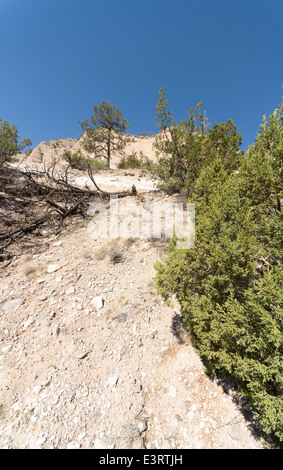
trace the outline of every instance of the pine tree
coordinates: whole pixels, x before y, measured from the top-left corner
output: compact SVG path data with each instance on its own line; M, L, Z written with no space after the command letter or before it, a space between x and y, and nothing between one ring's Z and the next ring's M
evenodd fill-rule
M177 192L184 192L188 194L192 191L193 184L196 179L203 164L203 158L202 145L207 129L205 116L202 103L198 103L195 109L189 109L189 118L186 120L181 120L179 124L173 119L173 114L168 108L168 101L165 97L164 89L161 87L159 93L159 97L156 110L156 123L159 128L159 133L155 140L154 146L156 150L158 158L158 163L155 168L155 173L162 181L160 187L170 193Z
M154 169L156 174L162 181L160 187L170 193L177 192L182 192L191 197L194 190L194 186L203 168L212 163L215 158L220 158L223 162L224 167L227 172L233 171L238 165L243 155L243 151L239 151L242 142L242 138L232 120L228 120L227 123L218 124L214 124L213 128L209 129L203 106L201 102L196 105L195 109L191 108L188 110L189 118L181 120L179 124L173 119L173 114L168 108L168 101L165 97L165 93L162 87L159 92L159 99L157 104L156 117L156 123L159 127L159 133L156 138L154 145L157 152L158 162Z
M106 159L108 168L110 166L110 161L114 152L120 152L125 148L126 144L130 139L128 136L124 135L129 127L127 120L123 116L120 110L113 104L110 104L108 101L104 101L98 106L94 106L92 115L89 120L81 121L79 123L81 127L81 133L83 137L83 145L85 150L90 153L94 153L97 158Z

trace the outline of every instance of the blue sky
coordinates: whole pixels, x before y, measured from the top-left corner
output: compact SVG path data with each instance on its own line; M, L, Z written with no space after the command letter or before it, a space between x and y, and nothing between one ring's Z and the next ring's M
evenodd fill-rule
M31 138L35 147L40 141L66 137L80 137L78 121L90 118L94 106L106 100L118 107L130 124L130 133L156 132L155 115L159 88L163 86L172 112L177 121L187 118L189 109L202 100L210 124L233 120L243 137L243 149L253 142L264 114L269 115L283 100L283 0L85 0L0 0L0 32L1 50L0 73L0 117L17 126L21 138Z

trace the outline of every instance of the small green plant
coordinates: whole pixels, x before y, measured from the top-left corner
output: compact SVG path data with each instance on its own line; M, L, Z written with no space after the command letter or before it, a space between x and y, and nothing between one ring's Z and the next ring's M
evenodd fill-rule
M112 240L111 238L106 240L96 249L95 253L95 257L97 260L101 260L105 259L105 257L109 256L116 251L119 251L120 243L119 239L113 238Z
M140 151L139 156L136 155L136 152L133 152L132 155L127 156L122 159L118 166L121 169L142 169L150 171L151 170L153 166L153 162L146 156Z
M101 170L105 170L108 169L107 163L104 161L103 161L96 159L90 159L89 162L90 166L93 170L97 170L97 171Z
M77 151L72 153L70 150L65 150L62 156L64 160L68 162L71 167L80 170L86 170L90 167L91 169L98 170L102 170L107 168L107 166L106 162L97 159L93 159L88 156L84 156L80 150Z
M93 251L89 248L84 248L82 252L82 257L86 259L90 259L94 257Z
M31 263L27 264L24 268L24 273L27 277L28 276L36 272L36 268L37 269L35 265Z

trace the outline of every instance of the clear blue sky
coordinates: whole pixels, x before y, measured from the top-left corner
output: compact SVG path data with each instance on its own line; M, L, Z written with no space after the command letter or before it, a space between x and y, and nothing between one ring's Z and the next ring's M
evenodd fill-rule
M0 38L1 42L0 81L0 117L17 126L21 138L31 138L35 147L40 141L66 137L79 137L79 121L89 118L95 105L107 100L120 109L131 126L129 130L132 134L147 131L156 133L155 116L159 88L163 86L171 109L176 120L187 118L188 109L203 101L209 121L221 123L231 118L243 135L243 149L253 142L264 114L269 115L283 100L283 0L36 0L0 0Z

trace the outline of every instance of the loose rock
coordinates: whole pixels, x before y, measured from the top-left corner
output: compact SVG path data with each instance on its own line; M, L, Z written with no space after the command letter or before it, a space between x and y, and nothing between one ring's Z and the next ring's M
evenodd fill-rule
M98 296L99 297L93 297L91 301L91 305L95 307L94 308L98 309L102 309L104 305L104 301L102 297Z
M56 272L59 268L60 270L60 266L56 264L50 264L52 265L48 265L47 269L47 273L51 273Z
M12 310L17 310L23 305L23 301L20 299L16 299L6 302L3 306L3 310L7 312L11 311Z
M142 385L140 383L136 383L135 388L135 392L138 393L142 390Z
M89 353L85 352L83 354L82 352L79 356L78 354L78 359L84 359L87 355Z

